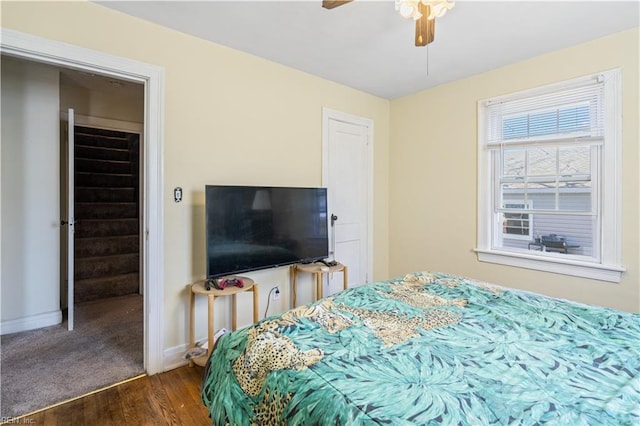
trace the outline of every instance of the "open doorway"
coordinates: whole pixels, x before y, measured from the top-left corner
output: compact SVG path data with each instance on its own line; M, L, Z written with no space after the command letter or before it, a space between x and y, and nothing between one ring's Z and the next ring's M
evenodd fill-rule
M122 108L114 107L123 97L112 91L103 91L100 84L105 77L87 74L78 79L79 73L62 68L3 57L3 86L21 89L3 92L3 104L12 120L6 127L20 127L10 132L3 150L3 164L40 161L42 167L21 168L26 181L39 181L36 186L13 180L21 190L14 194L3 187L3 197L14 201L16 215L20 215L20 209L39 210L39 215L27 218L12 237L24 246L24 253L32 260L31 266L13 268L18 272L9 276L26 298L16 297L12 304L21 305L25 301L46 303L45 314L18 309L16 321L3 321L2 342L2 418L22 415L144 373L144 317L141 275L143 271L141 254L143 197L140 190L142 182L141 164L143 123L122 120ZM75 126L75 186L69 191L62 179L58 197L61 206L69 192L75 195L75 218L78 222L74 238L76 248L73 252L76 285L75 300L77 327L67 332L66 315L56 316L48 312L66 312L66 295L60 290L60 309L50 309L52 289L47 283L51 274L42 269L43 265L53 270L53 263L65 264L66 250L41 250L35 253L30 242L30 231L40 225L48 230L51 215L57 216L50 203L42 205L43 197L32 194L55 177L57 151L63 151L64 138L59 138L60 148L49 149L58 138L56 127L47 125L48 120L33 120L35 113L40 118L64 109L66 103L80 104L81 113L99 107L107 117L80 115L80 121L91 125ZM139 85L123 99L139 109L137 117L142 122L144 115L144 85ZM31 279L23 269L35 269L40 291L29 296ZM124 88L126 84L110 78L108 87ZM64 268L60 268L60 288L66 290ZM131 132L108 129L118 125L139 130ZM43 136L34 138L31 128L37 128ZM59 170L64 171L64 161L60 161ZM24 196L14 199L21 192ZM32 261L50 259L45 262Z
M142 273L142 285L144 296L144 368L147 374L154 374L163 371L164 342L163 303L164 292L163 227L162 171L163 105L164 69L157 66L8 29L1 28L0 51L4 57L20 58L36 63L93 73L143 85L144 89L144 156L141 161L145 184L141 191L145 203L142 207L143 230ZM6 259L16 251L16 247L5 245L5 238L14 224L6 221L5 208L14 204L2 201L2 245L0 251L2 259L2 324L2 332L24 322L25 318L6 317L16 309L26 306L33 307L34 301L43 299L43 278L51 279L51 274L43 274L42 265L33 261L32 251L41 249L42 244L37 244L25 259L28 269L34 271L36 278L18 283L6 279L5 274ZM56 324L60 322L59 295L56 295L54 302L56 306L52 312L26 318L31 322ZM2 161L2 172L4 177L6 159L15 160L5 155L5 127L3 124ZM59 237L60 212L56 211L55 220L48 222ZM2 178L2 197L6 196L5 185L13 191L22 189ZM24 359L34 370L46 369L50 362L35 363ZM11 297L37 294L38 298L27 298L18 303L9 296L9 292ZM51 180L57 186L47 193L57 194L58 177ZM59 291L59 272L54 277L56 291ZM74 349L61 343L61 347L68 351ZM39 152L40 158L47 159L47 153ZM22 377L22 383L29 383L29 379ZM54 200L58 211L59 199ZM59 116L56 112L54 119L58 122ZM44 116L38 116L40 125ZM29 167L39 167L29 163ZM35 129L40 126L28 126Z
M144 186L141 158L143 154L144 85L82 71L60 68L60 109L62 118L60 137L60 184L61 250L61 305L67 316L69 330L74 328L74 303L82 303L133 294L143 294L141 283L143 267L141 250L144 245L142 240L144 196L141 190Z

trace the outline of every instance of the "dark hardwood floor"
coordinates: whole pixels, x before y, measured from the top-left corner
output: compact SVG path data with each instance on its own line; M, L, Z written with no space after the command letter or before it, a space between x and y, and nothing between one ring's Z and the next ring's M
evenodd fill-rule
M122 384L19 419L12 419L12 424L51 425L192 425L211 425L207 410L201 401L200 396L203 368L198 366L190 367L186 366L152 376L145 376Z

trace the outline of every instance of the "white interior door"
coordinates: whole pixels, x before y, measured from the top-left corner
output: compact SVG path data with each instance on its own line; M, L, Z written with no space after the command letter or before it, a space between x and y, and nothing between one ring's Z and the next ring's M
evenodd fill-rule
M371 221L370 212L371 150L369 138L372 125L360 119L342 115L337 112L325 112L325 164L322 176L328 191L329 216L336 218L330 222L330 246L334 251L333 258L348 267L348 281L350 287L365 284L369 279L371 245L370 230ZM328 278L326 295L342 290L342 274L331 274Z
M66 218L62 220L62 225L66 227L66 233L62 233L66 236L66 245L67 249L66 258L67 299L68 325L68 330L73 330L74 326L74 230L75 226L74 221L74 129L75 125L74 110L69 108L68 112L67 131L65 176L66 184Z

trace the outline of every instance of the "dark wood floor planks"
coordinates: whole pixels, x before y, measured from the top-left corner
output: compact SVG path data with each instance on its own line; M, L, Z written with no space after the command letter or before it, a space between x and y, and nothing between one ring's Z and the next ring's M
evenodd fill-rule
M148 425L211 425L207 410L199 399L203 368L197 367L181 367L165 373L140 378L22 418L20 424L55 426L60 425L108 425L125 424Z

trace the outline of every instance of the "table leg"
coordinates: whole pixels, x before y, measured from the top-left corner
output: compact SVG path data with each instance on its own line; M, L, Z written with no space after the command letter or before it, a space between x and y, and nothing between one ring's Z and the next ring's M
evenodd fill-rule
M319 300L323 298L323 275L321 272L317 273L316 274L316 284L317 296L317 300Z
M343 265L343 271L342 269L343 275L343 288L345 291L348 287L348 267Z
M296 266L294 264L291 269L292 277L293 281L292 290L292 308L294 308L298 305L296 305L297 299L297 277L298 271Z
M208 298L208 343L207 341L208 350L207 352L209 357L211 354L213 349L214 327L214 307L215 295L209 295Z
M254 323L258 322L259 318L258 316L259 302L259 298L258 285L254 283L253 290L253 319Z
M190 297L190 321L189 344L189 348L193 348L195 345L195 294L192 290L190 285L189 287ZM194 363L190 358L189 363L189 367L193 367Z
M236 294L233 294L232 297L232 331L235 331L237 328L237 307Z

